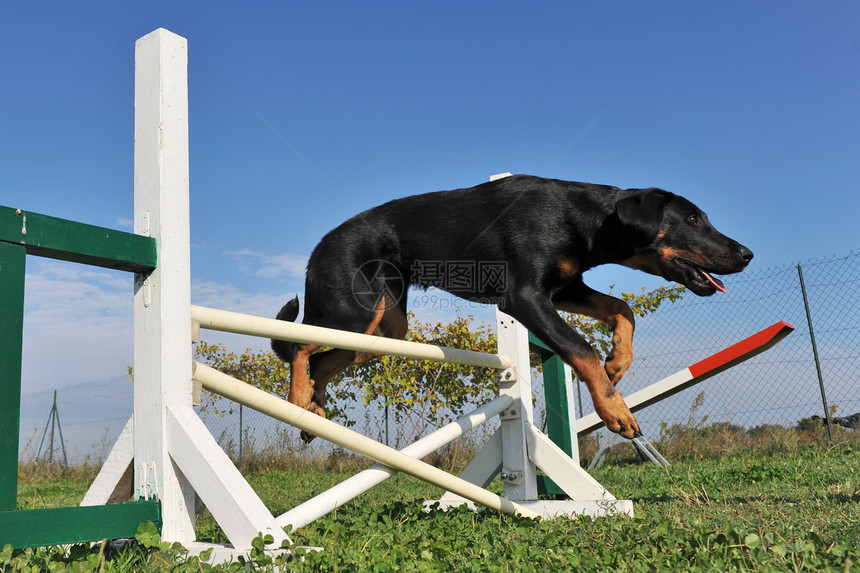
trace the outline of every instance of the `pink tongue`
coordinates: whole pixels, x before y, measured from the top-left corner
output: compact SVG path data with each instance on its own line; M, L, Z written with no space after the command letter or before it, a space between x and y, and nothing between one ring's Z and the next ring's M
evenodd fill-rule
M699 267L699 272L719 291L723 293L728 292L724 285L720 280L713 277L708 273L700 268Z

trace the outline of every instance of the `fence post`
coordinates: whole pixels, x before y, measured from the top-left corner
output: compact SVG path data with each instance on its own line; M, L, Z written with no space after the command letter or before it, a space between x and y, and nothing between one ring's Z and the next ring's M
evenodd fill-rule
M36 456L36 461L39 460L45 440L48 434L48 430L50 426L50 437L48 453L48 465L53 465L53 460L55 428L58 430L63 458L63 466L67 468L68 463L64 439L62 433L57 404L57 390L55 389L53 393L53 403Z
M390 446L389 431L389 406L386 402L384 410L384 423L385 445Z
M823 379L814 331L806 289L802 271L800 263L797 268L808 324L810 336L817 373L825 415L826 425L828 430L829 440L833 443L832 424Z
M244 462L243 453L244 430L243 417L243 405L239 403L239 465L242 466Z

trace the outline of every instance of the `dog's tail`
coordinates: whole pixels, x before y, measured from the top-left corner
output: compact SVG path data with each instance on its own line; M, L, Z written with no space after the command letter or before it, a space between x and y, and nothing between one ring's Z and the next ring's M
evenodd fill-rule
M290 364L294 358L299 347L299 343L277 340L271 340L271 348L280 359ZM287 302L275 317L279 320L294 322L298 316L299 310L299 301L297 295L295 298Z

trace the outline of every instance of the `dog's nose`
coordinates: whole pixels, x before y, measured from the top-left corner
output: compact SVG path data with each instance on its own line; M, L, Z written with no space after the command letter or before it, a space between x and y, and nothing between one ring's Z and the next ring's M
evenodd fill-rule
M745 263L749 263L753 259L754 255L749 249L741 245L740 244L738 251L739 256Z

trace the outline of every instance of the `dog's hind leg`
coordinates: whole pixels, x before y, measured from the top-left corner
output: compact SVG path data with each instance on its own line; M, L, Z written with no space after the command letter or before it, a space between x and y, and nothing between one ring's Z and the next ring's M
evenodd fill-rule
M345 368L359 364L379 356L378 354L340 349L333 349L310 356L309 362L310 370L310 377L313 382L314 392L314 401L321 406L325 404L325 393L327 383ZM383 309L381 320L374 320L363 333L390 338L403 339L407 331L407 319L399 305Z
M301 345L290 362L290 375L291 379L290 388L287 401L295 405L323 416L324 418L324 410L316 406L313 401L313 384L311 380L308 376L308 364L309 358L313 352L320 347L316 345Z
M634 314L626 303L621 300L592 289L579 280L564 288L553 297L553 303L556 309L594 318L606 324L612 332L612 347L606 358L604 368L612 384L616 385L622 378L633 361L632 340L635 327Z
M308 377L307 368L309 358L313 352L319 348L317 345L302 344L288 341L272 339L272 349L279 358L290 364L290 389L287 400L291 403L305 409L319 413L313 406L313 385ZM277 315L277 319L294 323L299 313L299 302L297 297L285 304ZM306 319L309 312L313 315L313 307L306 305Z
M308 405L303 407L325 417L326 390L329 381L347 367L360 364L377 356L377 354L341 349L333 349L313 355L308 358L310 372L307 386L311 393ZM386 308L384 296L380 301L372 319L362 333L401 339L405 336L407 328L407 320L401 304ZM315 436L302 431L301 438L309 443ZM316 325L325 326L324 321L318 321Z

